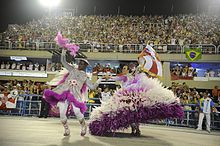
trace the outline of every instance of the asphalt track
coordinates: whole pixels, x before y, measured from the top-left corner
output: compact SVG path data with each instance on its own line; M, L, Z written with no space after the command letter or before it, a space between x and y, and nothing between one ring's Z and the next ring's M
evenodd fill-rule
M63 137L63 128L58 118L53 118L41 119L34 117L27 117L5 116L0 116L0 146L220 146L220 131L212 131L210 134L206 131L197 131L191 128L175 127L169 127L158 125L141 125L141 129L142 135L139 137L134 137L130 136L130 129L124 131L120 131L115 133L114 137L110 136L106 137L93 136L88 133L85 137L80 136L80 129L78 121L73 119L69 120L71 135L67 137Z

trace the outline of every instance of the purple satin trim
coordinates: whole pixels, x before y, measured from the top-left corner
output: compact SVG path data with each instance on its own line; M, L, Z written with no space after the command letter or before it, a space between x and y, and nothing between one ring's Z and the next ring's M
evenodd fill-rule
M87 87L86 83L84 83L81 89L81 93L85 93L87 89Z
M54 106L60 101L65 101L67 99L68 101L73 103L74 105L75 106L79 108L80 108L81 113L83 113L84 114L87 109L87 107L85 103L84 102L80 102L69 92L71 91L65 91L60 94L57 93L49 89L46 89L44 92L44 96L46 101L52 106Z
M60 84L64 83L69 74L70 73L66 73L63 77L63 79L62 80L58 82L56 86L60 85Z

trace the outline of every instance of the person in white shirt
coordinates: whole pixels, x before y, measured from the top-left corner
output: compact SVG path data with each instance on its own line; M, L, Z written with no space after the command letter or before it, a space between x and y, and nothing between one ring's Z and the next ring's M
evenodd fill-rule
M40 66L40 71L45 71L45 66L43 65Z
M210 77L214 77L215 76L215 72L212 70L211 69L209 73Z
M173 38L171 40L171 45L176 45L176 40L177 39Z
M214 108L214 103L211 98L209 98L207 93L206 92L203 94L203 98L200 99L198 104L199 106L200 111L199 116L199 121L197 130L202 130L202 125L204 117L205 115L206 117L206 128L209 133L210 133L210 125L211 121L210 116L211 118L210 114Z
M182 46L184 45L184 42L185 40L182 36L179 40L179 45Z
M1 69L5 69L6 66L4 62L2 62L1 65Z
M9 62L7 62L6 67L6 69L10 69L11 66Z
M101 99L101 101L105 102L109 100L111 98L111 94L108 87L105 87L103 92L101 92L102 101Z
M17 63L16 68L16 70L20 70L21 68L21 64L19 63Z
M210 77L210 71L208 70L207 69L204 75L204 77Z
M188 77L193 77L193 69L190 69L189 67L188 73Z
M33 64L31 61L28 68L28 70L33 70L34 65Z
M15 70L16 68L16 63L14 61L11 66L11 69Z
M35 71L39 71L39 64L37 63L34 64L34 69Z
M220 76L220 70L217 75L219 78Z
M24 64L22 64L22 69L23 71L26 70L26 65Z

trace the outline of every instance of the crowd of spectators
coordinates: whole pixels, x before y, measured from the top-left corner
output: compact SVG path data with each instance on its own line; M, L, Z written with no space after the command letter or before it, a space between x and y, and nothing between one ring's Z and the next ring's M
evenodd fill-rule
M117 68L113 67L113 69L110 64L102 65L99 63L95 64L95 66L93 68L93 75L97 75L99 73L117 73Z
M30 80L25 80L21 81L15 80L11 80L7 81L1 81L0 84L0 94L8 94L12 91L16 90L16 93L19 95L31 95L31 99L30 98L30 96L19 96L19 98L22 97L22 100L35 100L40 100L42 95L43 95L44 90L50 88L50 89L55 87L51 86L44 82L37 82ZM109 95L109 98L113 95L115 90L105 85L102 89L102 87L98 87L97 89L89 91L88 98L96 98L97 100L92 99L87 102L94 103L101 103L100 101L104 95ZM39 97L34 95L40 95ZM26 99L23 99L23 97L26 97ZM33 99L34 96L37 99ZM105 97L105 100L107 100L107 97ZM0 96L0 101L2 100Z
M8 81L2 81L0 85L1 85L2 89L1 87L1 92L9 92L15 89L17 90L18 94L33 94L42 95L45 88L46 89L50 87L43 82L37 82L30 80L25 80L21 81L15 80L10 80Z
M214 101L216 107L220 105L220 88L219 90L217 85L211 90L199 90L195 88L189 88L184 81L181 85L181 83L172 82L172 84L170 88L169 89L173 91L175 95L179 98L181 104L185 105L184 108L186 110L196 110L196 106L191 106L193 105L197 105L199 101L203 96L204 92L205 93ZM5 82L1 82L0 87L1 87L0 94L10 93L10 91L15 90L20 95L30 94L30 95L43 95L43 92L45 89L52 88L44 82L36 82L29 80L18 81L16 80L12 80ZM102 87L98 87L97 89L89 91L88 98L89 98L88 102L91 103L96 103L101 104L100 100L105 101L112 96L117 89L121 88L120 85L116 85L116 88L109 88L108 86L104 85L102 89ZM28 99L22 99L25 100L39 100L41 99L37 96L36 97L36 99L30 99L30 96L26 96L29 97Z
M218 71L218 72L212 69L207 69L205 73L204 72L204 77L220 77L220 71Z
M189 64L181 64L183 65L176 64L175 66L171 67L170 66L171 80L186 79L192 80L194 76L195 77L220 77L220 73L219 69L215 69L215 70L210 68L205 71L204 71L205 70L203 69L199 69L201 70L204 70L202 71L199 72L201 73L199 73L196 71L200 68L194 68Z
M186 78L192 79L193 77L197 77L197 73L196 68L193 68L193 67L189 65L181 66L177 64L175 67L169 69L172 69L170 70L171 72L171 77L173 78L177 77L179 79L188 79Z
M220 22L219 16L211 16L203 14L195 15L190 14L188 15L184 15L164 16L160 15L150 16L124 16L120 15L116 16L94 16L96 15L88 16L61 16L51 17L45 16L38 20L34 20L22 25L10 25L7 30L3 33L1 38L3 43L7 43L14 42L18 47L22 47L22 41L28 42L28 46L41 47L42 43L40 42L54 42L54 38L58 30L61 30L64 36L71 39L74 43L88 43L94 46L100 46L100 44L115 44L119 45L130 44L148 44L152 45L165 44L177 45L192 44L213 44L217 46L220 44Z
M50 62L46 65L42 64L37 63L39 62L34 63L29 61L24 62L23 60L23 62L17 61L1 61L0 64L0 69L5 70L14 70L31 71L52 71L52 72L61 70L62 68L62 64L60 63Z
M181 83L172 82L172 84L170 88L174 93L180 100L180 103L185 104L195 104L197 105L199 101L203 96L204 93L208 93L206 94L214 101L217 106L220 105L220 91L216 85L212 90L205 90L199 91L196 87L194 88L189 88L187 84L184 81L181 85ZM188 110L195 110L196 106L187 106L187 105L183 107L185 108L183 109Z
M136 61L132 61L130 62L124 63L120 63L116 66L111 66L111 63L105 64L96 63L93 67L93 75L97 75L99 73L109 73L116 74L120 75L122 72L124 66L128 66L130 68L135 68L139 65L138 64Z
M5 70L14 70L31 71L46 71L53 72L61 70L63 66L62 65L61 63L57 62L58 63L48 61L47 65L41 64L40 64L37 62L35 63L28 61L23 62L19 61L0 61L0 69ZM98 75L100 73L109 73L116 74L121 73L121 70L123 65L121 64L119 64L119 67L112 67L110 63L106 64L95 63L94 67L93 65L92 68L92 72L90 72L94 75Z
M45 65L37 63L34 63L34 64L31 62L24 62L8 61L6 62L2 61L0 67L0 69L13 70L21 70L25 71L26 70L33 71L31 70L36 71L45 71L46 68Z
M100 87L94 90L90 90L88 97L89 98L88 102L90 103L94 103L101 104L101 101L104 101L105 102L109 100L116 90L108 87L109 86L105 86L102 88Z
M61 70L63 66L62 65L61 63L59 63L51 62L47 64L46 70L48 71L52 71L52 72Z

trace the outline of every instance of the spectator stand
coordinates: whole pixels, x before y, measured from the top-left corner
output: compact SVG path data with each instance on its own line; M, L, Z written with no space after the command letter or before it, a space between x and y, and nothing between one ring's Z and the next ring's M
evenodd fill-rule
M103 47L111 50L112 43L115 49L117 45L130 44L147 44L151 45L172 44L167 46L170 50L174 50L173 45L178 45L182 46L186 44L212 44L219 45L219 36L218 32L219 28L219 18L216 16L212 16L203 14L189 15L184 15L165 16L160 15L152 16L125 16L121 15L115 16L74 16L70 15L53 17L45 16L37 20L34 20L22 25L14 24L9 26L7 30L1 35L1 44L10 48L14 47L21 48L33 48L37 49L42 47L45 48L55 47L49 43L42 44L42 42L53 42L58 29L62 29L63 35L68 38L71 38L72 42L77 43L87 43L98 50ZM26 41L26 44L22 43ZM105 44L104 46L100 44ZM205 22L207 23L200 23ZM93 24L95 25L88 25Z

